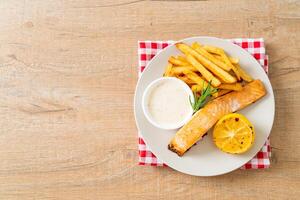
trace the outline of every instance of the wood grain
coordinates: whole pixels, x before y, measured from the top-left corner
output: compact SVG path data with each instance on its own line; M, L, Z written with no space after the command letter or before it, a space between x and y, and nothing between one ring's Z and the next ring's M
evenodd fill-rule
M187 199L297 199L300 194L300 124L298 120L300 113L300 1L285 0L251 1L150 1L120 0L116 1L88 0L54 0L50 1L30 0L10 0L0 2L0 75L0 123L1 127L0 142L0 199ZM188 176L167 168L143 167L137 165L137 132L133 115L133 98L137 75L137 40L174 40L197 35L205 35L225 38L246 37L264 37L267 45L267 52L270 57L270 78L273 85L276 99L276 117L271 136L272 149L272 167L267 170L238 170L222 176L206 178Z

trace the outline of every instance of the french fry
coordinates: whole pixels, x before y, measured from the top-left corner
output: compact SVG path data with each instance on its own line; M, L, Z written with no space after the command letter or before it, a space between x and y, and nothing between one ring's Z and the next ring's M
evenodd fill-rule
M191 71L196 72L199 71L194 67L190 65L186 65L188 66L174 66L172 69L172 73L177 74L183 74L183 72L186 68L187 69Z
M229 58L230 62L233 64L238 64L239 63L239 59L238 58L230 57Z
M191 88L193 92L199 92L203 89L202 86L198 85L193 85Z
M191 91L198 93L196 92L201 92L203 89L203 83L202 85L196 84L197 85L192 85L191 89L193 90ZM218 94L218 92L214 92L216 93L212 93L212 96L216 98ZM211 87L213 88L212 85ZM206 86L207 88L207 85Z
M187 77L185 76L176 76L177 78L183 81L190 86L193 86L191 85L195 84L195 82Z
M235 58L228 57L222 49L215 47L207 45L202 47L208 51L208 52L213 53L219 55L215 57L217 57L222 59L226 64L230 65L231 68L234 72L237 77L238 80L242 79L248 82L250 82L253 80L251 76L246 73L238 64L239 63L239 59Z
M205 50L206 49L200 47L200 45L197 45L197 42L196 44L195 42L196 45L193 45L195 46L194 50L195 50L204 57L210 61L214 64L223 69L224 70L229 71L231 70L230 66L229 66L223 62L217 59L211 54ZM229 73L228 75L230 75Z
M197 56L195 56L201 63L215 75L219 77L223 82L228 83L234 83L237 81L235 77L230 75L230 74L222 69L224 66L224 68L228 68L230 71L230 67L225 64L226 63L221 62L216 59L210 54L205 50L201 48L198 47L194 50L198 53ZM222 68L220 68L217 64L213 63L215 62L222 65Z
M199 54L189 46L185 44L181 43L177 43L176 46L180 51L186 54L186 58L189 63L193 66L197 68L197 69L207 81L211 81L212 86L216 87L221 84L220 80L213 76L213 74L207 70L204 66L197 61L193 56L198 56Z
M197 69L201 74L207 81L211 81L212 86L216 87L220 85L221 83L219 79L218 79L210 72L201 64L190 54L188 54L187 57L187 61L192 65L197 68Z
M208 52L215 55L214 56L216 59L217 57L217 59L222 61L225 62L222 57L222 55L224 51L223 49L216 47L208 45L205 45L201 48L205 49ZM239 59L238 58L228 57L230 61L232 64L236 64L239 63Z
M177 59L183 62L188 63L185 57L181 55L179 55L178 54Z
M203 46L203 48L208 52L216 54L221 56L226 65L230 66L230 67L234 72L239 82L241 80L239 72L237 68L233 65L229 59L229 58L226 54L223 49L216 47L208 45Z
M196 54L198 53L189 46L183 43L177 43L175 46L182 52L186 55L189 54L193 55L194 56L198 55ZM188 60L186 57L187 61L188 61Z
M201 45L197 42L193 42L191 46L193 49L200 48L201 48Z
M208 83L198 75L195 73L189 70L184 70L184 72L183 72L187 78L188 78L198 85L202 87L203 89L203 87L207 87Z
M212 96L216 98L222 96L232 91L233 90L229 90L221 89L222 90L218 90L217 94L216 92L215 95Z
M205 57L201 54L206 54L204 55L209 56L211 55L210 54L201 48L200 49L196 42L194 45L198 49L196 50L193 49L187 45L182 43L179 43L175 46L180 50L185 53L187 53L193 55L199 61L215 75L219 77L223 82L228 83L234 83L236 82L236 78L228 73L222 69ZM210 78L202 73L198 67L199 65L191 59L192 58L187 56L187 61L189 62L197 68L204 77L209 81L207 78ZM217 86L216 83L211 82L213 86ZM214 60L217 60L213 58L213 56L211 56ZM196 64L198 65L196 66L195 66Z
M233 64L238 64L239 63L239 59L238 58L230 57L229 58L230 62ZM217 54L213 54L214 57L220 61L224 62L223 58L219 55Z
M222 52L223 52L223 49L216 47L208 45L204 45L203 48L210 53L216 54L221 56Z
M183 61L178 59L173 56L171 56L168 61L174 65L188 65L188 63L187 62L183 62Z
M167 64L165 72L163 76L166 77L172 76L172 69L173 65L172 64L168 62L168 66Z
M239 73L241 77L241 78L247 82L249 82L253 81L253 79L250 75L246 73L247 72L243 70L239 65L240 64L236 64L235 66L239 72Z
M226 64L229 65L235 74L237 78L239 81L241 80L239 72L236 66L231 63L228 57L222 49L221 56Z
M242 90L242 86L241 83L237 83L233 84L222 84L218 86L218 88L223 89L229 90L240 91Z

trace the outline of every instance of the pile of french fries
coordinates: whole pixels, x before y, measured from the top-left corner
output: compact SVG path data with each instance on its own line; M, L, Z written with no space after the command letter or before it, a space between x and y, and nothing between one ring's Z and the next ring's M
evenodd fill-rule
M164 76L169 77L176 77L180 79L190 86L194 93L200 93L202 89L206 88L209 82L213 88L218 88L217 92L212 95L215 98L219 97L232 91L240 91L242 88L244 82L250 82L253 80L251 76L244 71L239 65L239 59L230 57L227 55L223 49L217 47L206 45L202 45L196 42L190 46L186 44L182 43L177 43L176 46L183 54L176 57L172 56L168 59L168 64L165 71Z

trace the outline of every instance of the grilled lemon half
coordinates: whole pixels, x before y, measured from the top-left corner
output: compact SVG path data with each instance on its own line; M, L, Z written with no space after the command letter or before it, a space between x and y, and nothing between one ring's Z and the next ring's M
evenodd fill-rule
M250 149L254 142L255 136L255 131L253 126L249 120L242 114L233 113L224 116L217 122L214 128L213 135L213 139L216 146L221 150L228 153L236 154L240 154L245 152Z

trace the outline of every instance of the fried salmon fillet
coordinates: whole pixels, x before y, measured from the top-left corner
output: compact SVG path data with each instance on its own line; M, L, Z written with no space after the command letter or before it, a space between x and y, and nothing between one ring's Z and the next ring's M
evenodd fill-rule
M190 121L179 130L168 145L169 150L174 152L181 156L199 140L200 140L207 131L222 117L227 114L240 110L261 98L267 93L263 84L260 80L255 80L250 83L244 86L242 90L229 93L225 95L213 100L206 105L195 114Z

